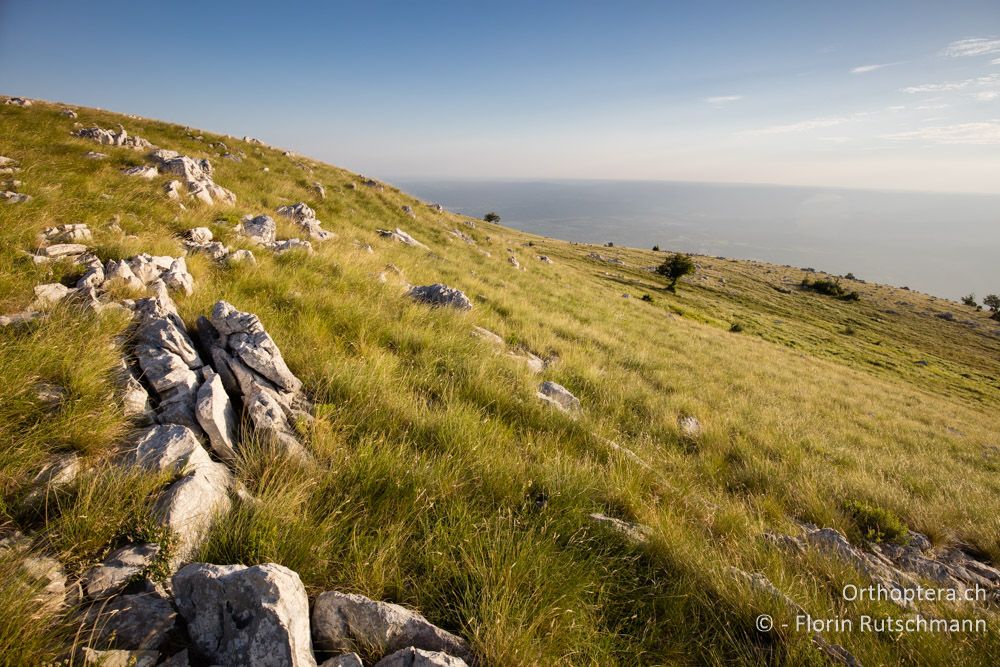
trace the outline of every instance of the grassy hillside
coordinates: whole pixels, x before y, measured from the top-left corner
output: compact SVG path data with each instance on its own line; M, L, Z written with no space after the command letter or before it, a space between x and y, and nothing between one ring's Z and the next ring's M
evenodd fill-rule
M665 253L566 243L439 211L392 188L367 188L359 176L302 156L174 125L82 108L75 122L54 105L0 106L0 154L19 161L26 203L0 205L0 314L20 311L33 300L33 286L79 276L69 264L34 265L28 256L43 228L66 223L88 223L100 259L182 252L179 236L202 225L230 246L254 248L232 231L244 214L272 214L283 238L303 233L273 213L280 206L305 200L338 239L315 244L316 254L256 252L258 266L223 266L200 254L187 257L195 293L174 297L189 326L220 298L259 316L317 407L305 438L313 460L295 463L248 447L241 454L239 478L259 502L240 504L216 524L198 558L217 563L279 562L298 572L312 595L333 588L402 603L468 639L483 665L823 664L807 632L755 630L755 615L781 607L770 596L732 579L727 567L762 573L815 617L892 612L891 604L841 600L842 585L867 581L857 570L815 553L787 554L761 539L766 531L794 534L801 521L840 529L859 545L864 536L850 502L884 510L941 546L960 545L995 566L1000 560L1000 323L958 304L901 289L845 280L861 297L854 303L799 290L803 269L704 257L673 295L650 270ZM0 330L0 523L32 537L32 546L77 574L129 539L152 535L151 502L164 480L116 469L109 456L134 428L114 398L114 371L127 340L129 319L117 311L96 315L61 304L45 320ZM939 604L923 608L928 615L988 618L987 634L829 633L865 664L990 664L1000 652L997 609ZM237 194L235 207L171 202L162 191L166 177L150 181L122 176L123 167L144 164L144 153L71 137L74 124L126 129L160 147L212 161L214 181ZM0 554L0 649L12 664L38 664L81 642L70 610L38 611L26 602L10 552ZM58 453L72 450L83 454L89 468L77 482L40 502L29 497L35 473ZM407 299L388 263L412 284L443 283L463 290L475 304L469 313L430 308ZM541 380L558 381L581 400L577 418L550 409L534 397ZM476 325L498 333L511 350L530 351L550 362L540 375L471 333ZM651 527L649 542L636 545L587 516L594 511ZM404 228L430 250L383 240L376 228ZM691 415L701 423L699 435L685 435L678 420ZM60 387L57 401L39 399L41 385ZM105 152L107 160L85 159L87 151ZM642 457L644 467L609 440ZM243 151L241 163L220 155Z

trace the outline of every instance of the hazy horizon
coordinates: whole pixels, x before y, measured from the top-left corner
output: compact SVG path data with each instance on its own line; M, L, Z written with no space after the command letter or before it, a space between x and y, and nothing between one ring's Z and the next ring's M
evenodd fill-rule
M843 188L653 181L542 179L484 179L416 180L398 179L390 182L410 193L460 213L478 217L491 210L500 213L503 224L545 236L579 242L660 248L814 268L837 275L854 273L858 278L913 289L955 300L973 291L979 299L1000 289L1000 276L995 257L1000 244L1000 196L988 194L923 193Z

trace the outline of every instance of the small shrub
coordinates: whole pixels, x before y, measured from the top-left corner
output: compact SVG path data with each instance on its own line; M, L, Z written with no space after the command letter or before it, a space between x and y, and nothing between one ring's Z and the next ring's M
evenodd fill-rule
M877 542L891 541L902 542L908 537L908 529L904 522L892 511L867 502L851 500L844 503L844 510L851 518L862 536L865 540Z
M657 245L655 245L652 247L652 251L657 252L661 251L660 250L660 247Z
M974 293L971 293L961 298L962 304L972 307L978 307L977 301Z
M502 220L499 214L495 212L490 212L485 214L483 218L484 221L492 223L498 223Z
M653 302L653 300L652 296L648 294L644 294L641 298L642 301L649 302Z
M844 277L845 279L852 280L857 280L855 276L852 272L848 272Z
M995 294L991 294L986 296L983 300L983 305L987 307L992 313L1000 313L1000 296Z
M837 280L818 279L814 281L804 278L800 284L802 289L834 297L846 301L859 301L860 295L855 291L848 292Z
M731 332L738 333L743 331L744 327L739 323L735 322L730 325L729 331Z

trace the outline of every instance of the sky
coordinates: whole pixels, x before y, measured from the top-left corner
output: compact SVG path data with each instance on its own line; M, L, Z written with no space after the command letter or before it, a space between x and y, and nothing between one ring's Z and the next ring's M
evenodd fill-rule
M444 178L572 178L710 181L960 192L1000 193L1000 1L777 2L589 2L380 2L81 2L0 0L0 92L154 117L236 136L250 135L365 174L385 179Z

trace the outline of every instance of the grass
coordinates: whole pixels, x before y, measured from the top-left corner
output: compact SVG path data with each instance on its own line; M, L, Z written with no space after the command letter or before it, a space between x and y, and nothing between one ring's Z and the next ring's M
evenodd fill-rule
M941 298L850 280L857 302L828 298L795 289L807 273L791 267L695 256L697 270L670 293L650 269L663 259L653 251L569 244L434 210L396 190L365 188L353 174L300 156L159 122L79 108L81 124L124 127L158 145L212 160L215 181L237 193L237 207L178 206L163 195L160 183L128 179L118 171L143 155L70 137L73 122L41 102L29 109L0 106L0 153L21 161L26 204L0 207L0 312L14 312L30 303L34 284L73 278L69 266L36 267L24 255L44 227L71 222L89 223L101 259L180 252L178 234L205 225L231 247L247 247L231 231L241 216L304 200L338 237L310 255L257 252L258 267L228 267L190 256L196 292L176 300L189 325L219 298L258 314L318 407L306 434L313 461L286 461L248 443L243 449L237 475L260 502L237 505L204 542L198 557L218 563L279 562L298 571L311 594L337 588L409 605L470 641L485 665L804 664L822 662L804 632L757 633L753 618L763 611L786 614L771 598L733 581L726 567L760 571L814 615L891 612L882 603L842 601L838 592L845 583L864 583L855 571L824 558L781 554L759 538L765 530L793 532L795 520L837 527L857 539L873 527L921 531L939 545L961 544L1000 561L1000 454L995 417L1000 400L1000 324L967 310L953 323L933 316L957 307ZM48 319L0 334L0 522L34 536L33 549L57 555L73 575L134 535L151 536L148 513L162 478L113 472L111 457L133 429L116 402L112 378L127 337L127 320L111 312L98 317L60 306ZM986 614L994 629L976 636L830 634L867 664L990 663L1000 649L996 612L931 606L939 615ZM12 664L31 664L60 656L66 645L66 615L34 619L17 594L18 577L0 578L0 653L31 627ZM56 455L79 451L93 472L40 509L25 504L33 474ZM442 282L466 291L476 307L464 314L412 304L394 282L374 279L391 262L411 284ZM498 333L509 345L555 361L540 377L470 333L476 324ZM565 385L583 402L576 420L543 407L533 396L542 378ZM639 547L586 518L595 511L651 526L651 542ZM399 226L430 247L426 251L385 241L374 230ZM65 388L56 406L37 400L39 382ZM698 418L704 432L695 440L680 433L678 416ZM216 141L247 154L241 163L220 159ZM610 439L649 462L648 469L608 445ZM297 228L279 219L279 237L297 235ZM622 259L622 266L591 259L591 252ZM106 152L106 161L85 160L88 149ZM454 228L474 238L473 246L449 234ZM315 180L326 186L325 201L310 186ZM513 270L507 247L527 270Z

